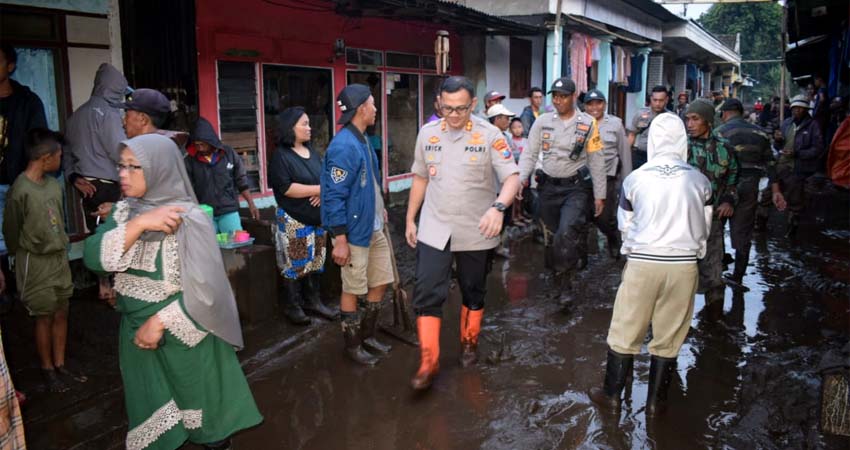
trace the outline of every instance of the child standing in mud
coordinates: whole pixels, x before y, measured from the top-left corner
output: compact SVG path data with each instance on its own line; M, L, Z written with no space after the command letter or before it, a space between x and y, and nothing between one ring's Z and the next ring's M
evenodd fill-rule
M16 279L20 296L30 315L35 317L35 333L36 345L45 384L50 392L63 392L68 390L66 379L84 382L86 377L71 371L65 365L65 354L69 300L73 292L73 286L66 248L69 241L64 228L62 185L48 174L60 169L62 149L62 136L50 130L38 128L30 131L27 137L28 166L12 185L5 207L3 229L10 255L15 255Z

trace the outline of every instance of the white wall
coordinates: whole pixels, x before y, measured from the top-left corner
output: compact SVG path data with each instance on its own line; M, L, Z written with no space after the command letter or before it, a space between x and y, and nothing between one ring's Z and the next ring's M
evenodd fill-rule
M519 98L510 98L509 80L510 44L510 38L506 36L491 36L485 38L486 66L486 90L478 94L482 108L485 91L496 90L508 96L502 103L511 111L519 115L524 107L528 105L528 99L524 95ZM543 78L543 56L545 41L544 36L518 37L532 41L531 70L531 84L528 88L535 86L542 87L545 92L545 87L541 86Z
M111 50L82 47L74 47L73 44L85 44L110 45L109 22L107 18L101 18L67 15L66 19L67 39L69 43L68 52L70 90L73 110L75 110L86 101L90 96L96 71L102 62L111 63Z

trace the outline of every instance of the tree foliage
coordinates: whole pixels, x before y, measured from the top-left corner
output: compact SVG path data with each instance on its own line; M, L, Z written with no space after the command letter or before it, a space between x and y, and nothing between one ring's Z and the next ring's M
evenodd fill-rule
M778 3L770 2L759 3L729 3L715 4L696 20L713 35L741 33L740 50L743 60L777 59L782 56L781 30L782 8ZM742 72L750 75L760 82L753 90L756 95L766 97L772 95L779 90L781 64L777 63L748 64L744 63L741 68Z

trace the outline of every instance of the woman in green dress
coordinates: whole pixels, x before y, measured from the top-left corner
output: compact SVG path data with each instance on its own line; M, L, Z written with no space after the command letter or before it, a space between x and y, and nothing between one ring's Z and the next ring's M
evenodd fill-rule
M230 436L237 431L259 424L262 420L234 351L244 345L235 302L223 265L210 220L197 205L179 150L171 140L164 136L148 134L123 141L119 169L121 187L126 200L116 203L109 218L85 243L84 261L87 267L100 274L114 273L118 309L122 315L119 336L119 360L124 386L129 425L126 446L128 450L174 450L187 441L204 445L207 449L228 449Z

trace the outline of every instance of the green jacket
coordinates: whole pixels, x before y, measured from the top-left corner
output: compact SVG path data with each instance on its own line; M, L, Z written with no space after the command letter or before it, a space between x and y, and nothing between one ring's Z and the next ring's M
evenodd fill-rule
M737 201L736 184L737 186L739 168L737 159L728 142L722 137L712 132L708 139L688 138L688 163L692 166L699 169L710 181L712 189L712 204L716 207L722 203L729 203L734 206Z

